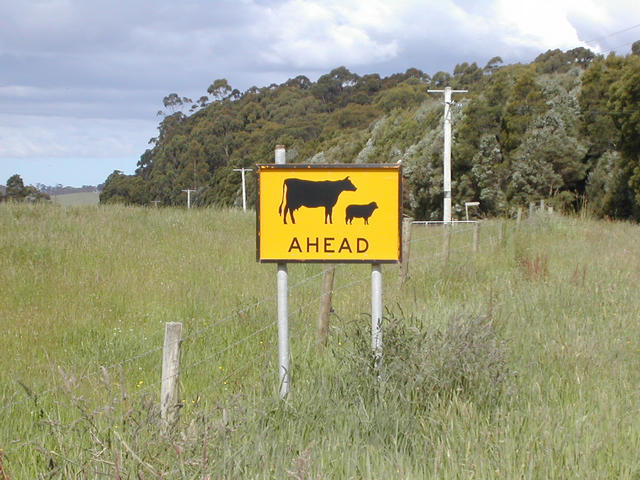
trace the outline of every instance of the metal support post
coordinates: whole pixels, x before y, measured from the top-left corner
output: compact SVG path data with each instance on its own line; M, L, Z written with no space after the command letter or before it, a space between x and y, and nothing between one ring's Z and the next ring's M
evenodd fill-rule
M279 263L277 269L277 303L278 317L277 321L278 331L278 344L279 386L280 398L284 398L289 394L290 376L289 330L288 315L288 272L286 263Z
M380 369L381 364L383 347L382 338L382 273L380 264L372 264L371 285L372 319L372 349L374 354L376 371Z
M280 398L283 399L287 397L290 387L290 362L289 339L288 304L288 272L286 263L278 263L277 268L277 313L278 335L278 353L279 375L279 386ZM284 145L277 145L275 148L275 164L286 164L286 151Z

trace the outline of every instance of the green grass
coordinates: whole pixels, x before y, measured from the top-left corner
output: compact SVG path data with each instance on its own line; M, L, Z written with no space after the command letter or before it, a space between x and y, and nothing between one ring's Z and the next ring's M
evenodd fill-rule
M380 372L373 371L370 351L370 266L344 265L337 266L329 340L325 350L316 346L316 325L322 277L322 265L289 265L292 393L285 403L278 399L275 312L275 265L255 263L255 217L236 210L143 208L0 204L0 320L3 354L0 358L0 446L4 468L11 478L423 478L640 478L640 305L636 299L640 273L640 230L636 224L541 216L520 225L507 221L500 243L497 220L482 224L479 253L471 252L472 228L456 227L447 264L442 259L443 238L439 228L414 226L409 281L399 289L397 266L383 266L385 358ZM158 410L164 322L183 321L180 421L173 428L163 429Z

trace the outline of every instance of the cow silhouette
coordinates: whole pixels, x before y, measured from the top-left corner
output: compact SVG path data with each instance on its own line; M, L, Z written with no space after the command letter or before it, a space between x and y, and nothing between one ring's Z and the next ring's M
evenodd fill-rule
M372 202L365 205L349 205L346 209L346 214L345 223L352 224L353 218L364 218L364 224L367 225L369 217L373 214L373 212L378 206L376 202Z
M292 223L295 224L294 211L303 206L312 208L317 207L325 207L325 224L332 223L332 210L336 203L340 194L344 191L356 191L356 188L347 176L345 178L337 181L312 181L293 178L288 178L284 180L282 198L278 213L282 215L282 207L284 202L284 224L287 224L287 213L289 213Z

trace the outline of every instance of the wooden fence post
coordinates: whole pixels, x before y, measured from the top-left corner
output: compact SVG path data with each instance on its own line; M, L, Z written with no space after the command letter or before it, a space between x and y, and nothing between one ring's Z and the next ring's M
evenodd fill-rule
M335 270L335 264L330 264L325 268L323 273L322 292L320 309L318 321L318 345L325 345L327 340L329 324L329 317L331 310L331 304Z
M407 279L409 266L410 249L411 239L412 225L413 219L409 217L404 217L402 225L402 260L400 268L400 285L403 286Z
M473 236L473 252L476 253L479 251L479 234L480 226L479 222L474 223Z
M165 334L162 367L161 396L161 418L168 424L173 424L177 419L179 407L178 392L180 365L180 352L182 328L182 323L176 322L167 322L165 325Z

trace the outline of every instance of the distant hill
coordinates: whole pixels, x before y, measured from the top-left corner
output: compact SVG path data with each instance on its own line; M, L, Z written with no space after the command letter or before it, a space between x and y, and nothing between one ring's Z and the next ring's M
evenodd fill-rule
M100 191L102 190L103 184L96 186L85 185L81 187L74 187L58 185L56 186L50 186L38 183L36 187L30 186L25 188L33 192L29 195L37 194L37 198L43 198L62 205L97 205L99 202ZM0 185L0 202L8 191L6 185ZM22 199L27 195L24 194L18 198Z
M51 200L55 203L66 206L73 206L96 205L99 203L99 192L96 190L93 191L72 193L51 194Z
M52 186L47 185L38 183L36 187L40 192L46 193L52 196L55 195L62 195L76 193L99 192L101 191L104 184L101 184L97 186L87 185L83 185L82 187L78 187L64 186L60 185Z

